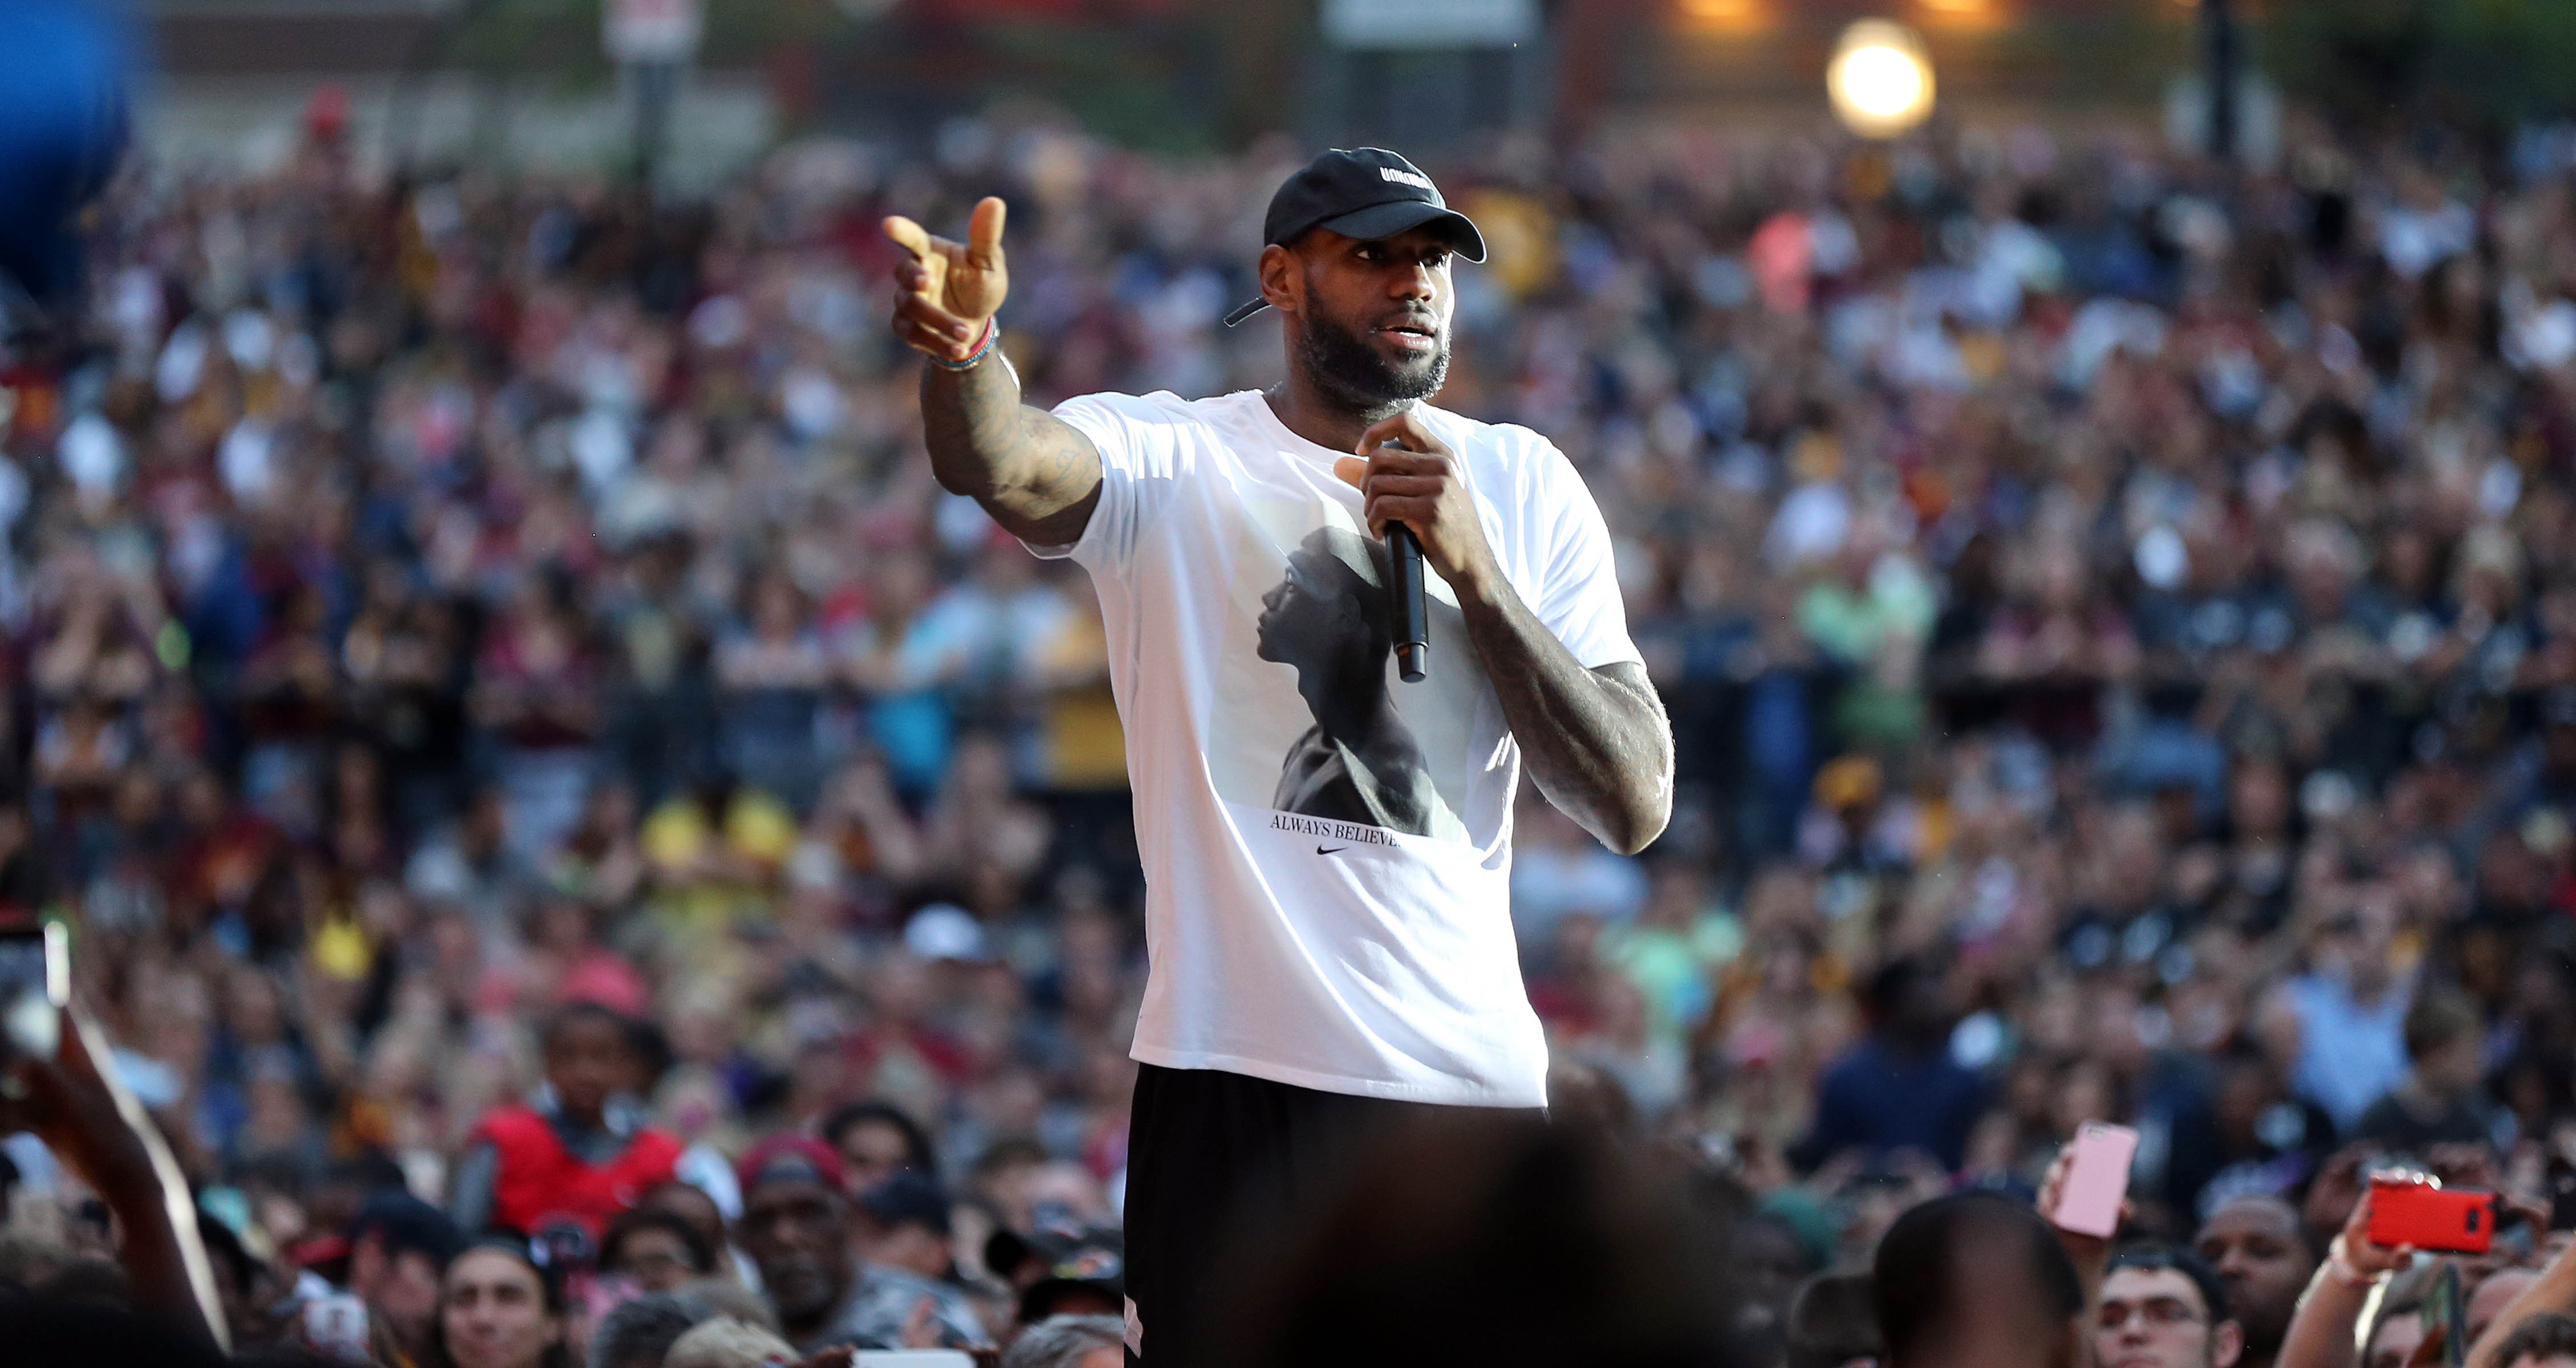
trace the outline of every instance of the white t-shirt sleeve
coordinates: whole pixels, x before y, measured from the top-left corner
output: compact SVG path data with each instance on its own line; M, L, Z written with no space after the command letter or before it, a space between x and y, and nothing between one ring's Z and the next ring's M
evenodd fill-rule
M1088 569L1116 571L1131 559L1142 532L1168 496L1180 472L1184 444L1178 439L1175 415L1157 401L1168 395L1134 396L1102 392L1066 400L1051 413L1086 436L1099 454L1104 474L1100 497L1080 539L1070 546L1029 546L1031 552L1047 559L1070 556Z
M1534 438L1538 446L1537 508L1543 510L1544 548L1537 562L1538 594L1530 608L1586 669L1643 659L1628 633L1612 542L1598 505L1568 459L1544 439Z

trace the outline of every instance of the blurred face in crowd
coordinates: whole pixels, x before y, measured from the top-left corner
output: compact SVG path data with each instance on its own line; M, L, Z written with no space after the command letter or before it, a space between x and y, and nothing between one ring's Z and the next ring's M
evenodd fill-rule
M2408 1312L2388 1317L2382 1322L2371 1339L2361 1368L2404 1368L2424 1339L2424 1325L2420 1313Z
M2466 1032L2435 1046L2413 1063L2419 1081L2429 1091L2440 1097L2461 1097L2477 1088L2483 1077L2483 1042L2476 1032Z
M596 1124L602 1117L609 1098L632 1085L634 1061L627 1036L614 1020L592 1014L579 1014L559 1022L545 1044L546 1076L564 1110L575 1118Z
M617 1247L615 1264L610 1271L627 1275L648 1293L670 1292L708 1271L697 1267L690 1246L676 1232L651 1226L640 1226L624 1234Z
M1297 300L1296 310L1287 314L1292 361L1318 389L1344 407L1363 414L1392 412L1404 403L1437 394L1445 380L1449 359L1449 323L1452 311L1451 249L1446 238L1427 226L1379 242L1354 239L1323 229L1312 230L1289 248L1265 249L1260 273L1267 288L1276 276Z
M707 1193L690 1183L674 1181L662 1185L646 1195L639 1205L646 1209L666 1211L678 1216L691 1225L711 1249L721 1251L726 1248L727 1235L721 1210Z
M2233 1321L2216 1320L2193 1278L2176 1269L2121 1268L2109 1273L2101 1289L2095 1339L2096 1359L2105 1368L2232 1368L2241 1353L2241 1335Z
M927 1278L940 1278L948 1273L953 1256L951 1239L918 1221L905 1221L888 1224L863 1219L866 1261L872 1265L902 1269Z
M383 1321L399 1343L415 1347L423 1341L438 1310L441 1296L439 1271L428 1255L412 1250L388 1251L379 1236L362 1237L351 1253L348 1289L368 1307L371 1316Z
M2200 1228L2195 1251L2215 1269L2226 1286L2230 1311L2242 1327L2249 1351L2267 1354L2278 1348L2300 1296L2314 1270L2315 1261L2303 1237L2296 1211L2277 1197L2243 1197L2222 1204Z
M2538 1271L2526 1268L2508 1268L2494 1273L2478 1283L2466 1302L2465 1329L2468 1341L2474 1344L2513 1301L2539 1280Z
M1774 1323L1784 1318L1799 1281L1808 1273L1806 1255L1793 1228L1780 1219L1764 1217L1739 1222L1728 1242L1728 1261L1738 1280L1739 1289L1747 1303L1762 1308Z
M853 1278L847 1204L839 1195L817 1183L773 1179L748 1192L738 1230L739 1242L760 1273L762 1283L792 1340L803 1338L799 1328L819 1325L845 1296Z
M908 1140L902 1130L887 1120L871 1117L854 1122L843 1129L837 1144L852 1191L863 1191L904 1167L909 1158Z
M459 1368L532 1368L561 1336L562 1322L546 1307L543 1286L536 1272L522 1261L495 1249L476 1249L459 1257L446 1276L440 1311L443 1336L450 1356Z

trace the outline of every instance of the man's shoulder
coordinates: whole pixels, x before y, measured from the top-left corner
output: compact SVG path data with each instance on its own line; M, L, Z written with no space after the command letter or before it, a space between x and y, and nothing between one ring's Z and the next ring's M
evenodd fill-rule
M1425 403L1417 410L1431 417L1435 429L1464 455L1471 450L1512 463L1528 463L1541 470L1566 459L1552 441L1532 428L1516 423L1488 422Z
M1075 396L1060 402L1052 411L1059 415L1094 414L1146 425L1186 426L1193 425L1221 425L1230 421L1239 410L1246 395L1258 394L1252 390L1188 400L1167 389L1143 394L1103 391Z
M924 1298L930 1299L939 1320L962 1333L977 1324L973 1304L960 1287L902 1269L874 1265L862 1267L859 1279L827 1333L833 1342L861 1342L891 1346L900 1344L907 1326Z

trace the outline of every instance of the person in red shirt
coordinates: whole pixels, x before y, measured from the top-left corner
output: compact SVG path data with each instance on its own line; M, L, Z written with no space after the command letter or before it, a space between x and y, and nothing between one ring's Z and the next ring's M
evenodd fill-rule
M567 1007L549 1022L542 1037L546 1084L532 1104L498 1107L483 1119L459 1169L449 1210L468 1232L498 1226L542 1236L573 1226L594 1244L606 1224L658 1185L671 1180L682 1148L676 1137L642 1125L632 1097L644 1067L633 1024L611 1008L583 1001Z

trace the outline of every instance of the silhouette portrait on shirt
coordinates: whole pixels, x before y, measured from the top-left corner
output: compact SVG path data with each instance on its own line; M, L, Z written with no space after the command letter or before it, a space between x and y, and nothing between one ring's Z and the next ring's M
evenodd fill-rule
M1289 557L1285 577L1265 595L1257 625L1259 658L1296 669L1299 690L1316 722L1289 750L1272 804L1279 810L1429 836L1442 809L1418 742L1395 710L1387 668L1393 645L1394 622L1384 587L1388 563L1384 544L1344 528L1324 527L1312 532Z

